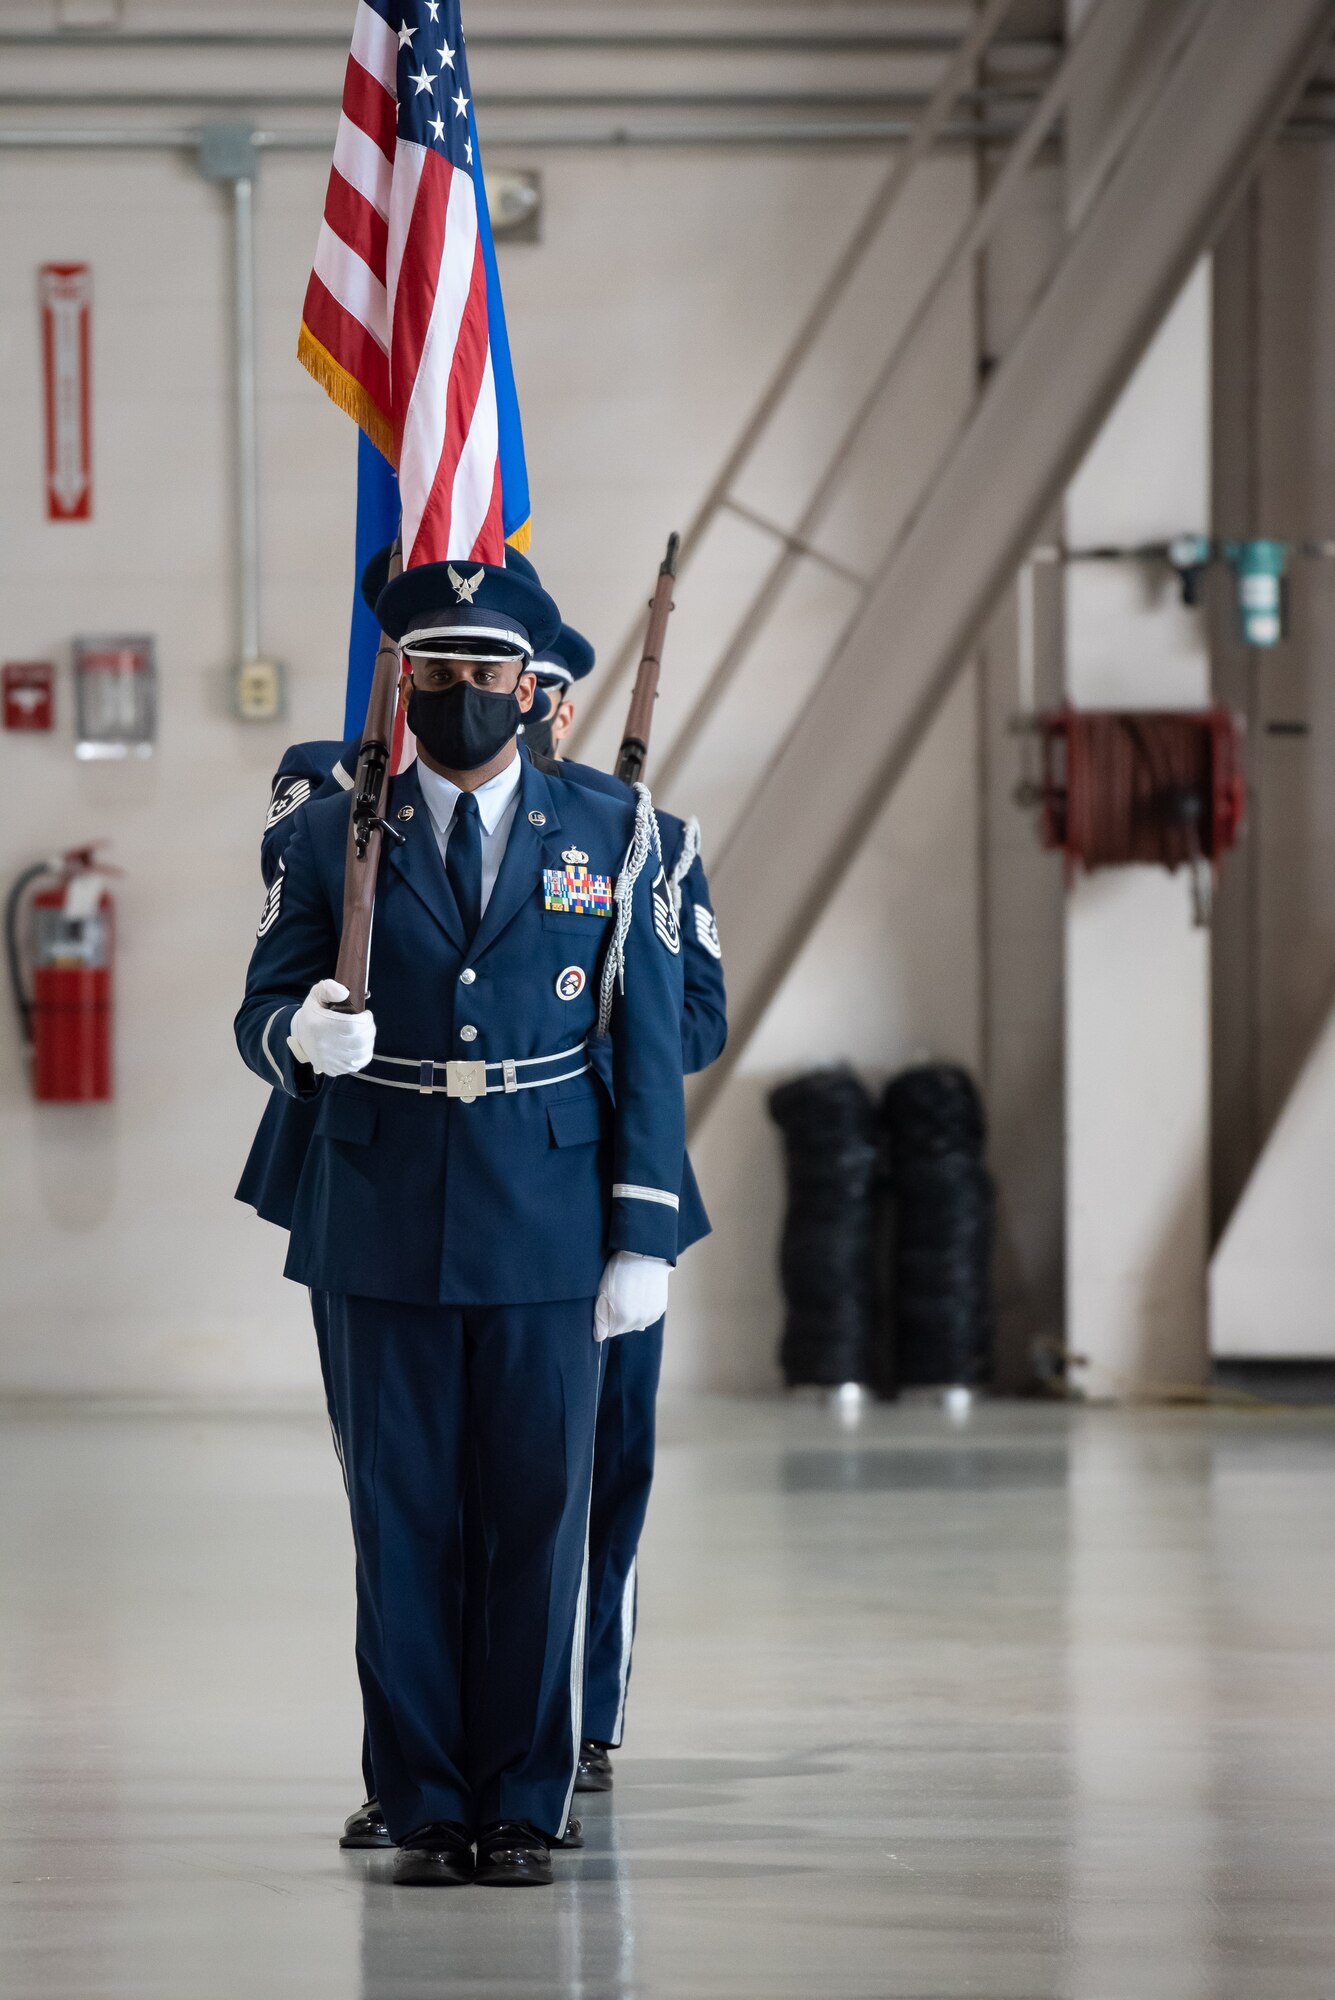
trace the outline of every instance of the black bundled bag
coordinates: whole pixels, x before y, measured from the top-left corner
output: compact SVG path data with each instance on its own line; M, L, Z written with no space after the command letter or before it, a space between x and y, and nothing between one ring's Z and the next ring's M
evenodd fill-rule
M995 1221L995 1187L985 1163L986 1120L977 1087L966 1071L952 1065L928 1064L903 1072L884 1089L880 1112L891 1206L888 1256L893 1307L893 1370L883 1361L877 1376L884 1389L892 1372L899 1385L979 1385L990 1376L993 1340L991 1275Z
M788 1194L779 1261L787 1311L780 1357L787 1385L835 1385L869 1380L873 1312L871 1262L873 1207L879 1148L874 1103L864 1085L847 1066L809 1073L773 1090L767 1104L784 1137Z

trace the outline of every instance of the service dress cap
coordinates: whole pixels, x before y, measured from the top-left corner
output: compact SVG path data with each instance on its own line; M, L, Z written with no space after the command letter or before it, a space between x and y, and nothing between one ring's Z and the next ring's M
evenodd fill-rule
M594 646L571 626L563 624L555 640L546 649L534 655L533 666L540 684L567 687L585 678L594 668L596 657Z
M360 581L360 589L363 600L374 613L378 599L390 580L390 567L395 545L391 542L372 555L363 569Z
M412 566L385 585L376 600L376 615L385 633L404 651L448 652L452 643L467 642L470 651L484 644L529 658L548 649L561 631L560 609L536 580L504 566L462 560Z

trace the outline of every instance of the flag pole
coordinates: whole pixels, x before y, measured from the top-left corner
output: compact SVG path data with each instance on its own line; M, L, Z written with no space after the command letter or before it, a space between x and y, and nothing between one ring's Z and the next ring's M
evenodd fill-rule
M379 865L385 836L402 845L405 837L383 817L390 776L400 665L396 644L382 634L375 664L350 813L345 874L342 930L335 976L349 991L341 1010L357 1014L366 1010L368 965ZM402 539L396 539L389 566L390 581L402 573Z

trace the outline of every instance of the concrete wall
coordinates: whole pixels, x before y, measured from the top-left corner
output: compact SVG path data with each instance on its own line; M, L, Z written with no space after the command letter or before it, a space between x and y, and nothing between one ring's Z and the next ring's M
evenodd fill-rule
M1064 698L1064 593L1060 567L1040 560L998 607L980 654L980 926L982 961L983 1080L990 1125L990 1156L998 1187L995 1283L998 1384L1011 1390L1032 1384L1037 1353L1051 1357L1062 1345L1064 1316L1064 878L1061 858L1040 848L1033 811L1020 809L1016 790L1038 776L1037 739L1015 728L1036 711L1056 709ZM983 353L991 362L1005 355L1060 245L1065 227L1065 175L1060 163L1048 162L1031 172L1027 193L986 259L982 285ZM1060 516L1048 523L1039 539L1051 547L1061 539Z
M1209 932L1194 925L1187 876L1145 866L1100 871L1077 882L1068 898L1066 930L1067 1334L1081 1388L1098 1397L1197 1380L1204 1370L1209 1138ZM1167 538L1174 522L1203 521L1208 509L1210 272L1202 264L1181 295L1067 493L1067 533L1072 546L1134 546ZM1071 699L1079 708L1152 709L1201 707L1209 687L1208 639L1202 614L1181 607L1170 582L1155 590L1138 564L1075 564L1067 569L1067 674Z
M1251 653L1238 643L1231 588L1219 578L1213 607L1216 692L1249 722L1250 817L1242 848L1224 875L1215 928L1214 1221L1221 1239L1212 1276L1212 1346L1220 1356L1313 1357L1335 1353L1335 1248L1326 1219L1329 1185L1323 1142L1333 1117L1329 1019L1335 978L1335 816L1330 773L1335 767L1335 562L1298 557L1291 568L1289 636L1273 650ZM1335 323L1335 159L1327 147L1290 145L1273 155L1218 250L1216 295L1215 519L1221 535L1324 541L1335 518L1335 423L1325 375Z
M226 208L183 157L2 154L0 182L7 255L0 273L0 585L5 657L67 657L78 632L154 631L164 687L161 752L146 768L76 766L67 680L55 740L0 739L6 801L0 867L103 833L122 867L118 1103L92 1113L31 1106L12 1020L0 1021L0 1388L257 1395L315 1391L303 1299L279 1279L283 1243L229 1199L264 1093L233 1056L229 1025L259 901L254 849L271 767L286 740L338 727L350 576L353 433L298 370L291 349L327 168L319 155L266 158L259 195L265 645L290 664L291 717L277 728L242 728L227 713L226 669L232 654ZM700 1149L700 1170L721 1227L678 1277L669 1380L749 1386L774 1380L779 1154L762 1105L771 1083L811 1063L850 1056L873 1080L926 1051L965 1060L985 1078L1001 1189L999 1278L1003 1381L1022 1382L1035 1336L1063 1337L1064 1022L1061 873L1011 799L1025 756L1008 723L1021 702L1012 600L794 971ZM824 277L885 159L847 151L515 151L493 142L488 160L543 168L544 241L502 253L534 482L538 558L567 607L609 654L633 626L667 528L684 520ZM1254 821L1247 852L1225 876L1214 949L1216 1224L1224 1221L1326 1013L1335 965L1326 768L1335 714L1326 682L1335 570L1307 563L1294 574L1294 637L1264 660L1228 650L1226 606L1214 607L1217 682L1252 718ZM1284 147L1223 247L1216 288L1215 526L1221 531L1325 536L1335 518L1328 398L1320 392L1335 265L1329 152ZM872 563L971 388L978 356L999 353L1017 326L1061 224L1062 172L1045 165L1024 218L945 317L909 395L867 438L815 539L836 558ZM791 418L748 471L742 497L783 519L976 193L973 163L954 155L922 178L809 372ZM758 638L716 735L680 773L671 803L700 811L717 852L769 747L807 699L843 586L803 563ZM35 270L46 259L94 264L97 519L87 528L42 521ZM683 714L767 545L735 522L694 572L676 619L664 724ZM1052 572L1039 578L1038 702L1060 690L1064 650L1062 588ZM493 88L549 82L547 58L494 56ZM311 0L284 18L343 25L343 0ZM642 83L623 58L602 57L597 87ZM657 80L698 88L698 65L681 56ZM791 79L769 65L721 80L781 86ZM298 80L337 88L336 50ZM13 82L44 83L39 57L14 61ZM811 87L868 80L825 64ZM216 80L236 87L242 58L227 56ZM1297 720L1310 734L1270 736L1266 723Z
M1290 569L1290 636L1274 650L1250 653L1237 642L1231 588L1221 576L1213 605L1216 692L1246 716L1249 727L1250 821L1243 847L1224 877L1216 923L1215 1223L1221 1231L1324 1023L1335 992L1335 752L1335 562L1298 558ZM1328 146L1288 145L1275 152L1219 248L1216 312L1215 519L1221 536L1271 536L1299 542L1329 538L1335 518L1335 416L1326 375L1335 322L1335 155Z
M78 840L104 834L121 868L117 1102L107 1109L36 1108L29 1100L13 1020L0 1025L0 1390L258 1396L316 1389L303 1297L279 1278L283 1241L229 1198L265 1093L234 1056L229 1027L260 902L255 852L271 768L286 740L338 729L351 563L354 432L299 371L292 350L327 167L317 156L265 159L257 204L260 269L264 646L289 662L291 715L282 726L244 727L228 715L225 672L232 653L226 211L220 195L177 156L4 155L0 199L7 253L0 275L0 421L7 461L0 501L0 577L5 657L67 659L75 634L138 629L157 635L162 688L162 741L151 765L76 765L68 679L54 739L5 739L0 871ZM540 562L577 621L608 648L628 626L669 528L693 503L835 252L828 218L854 215L882 164L854 154L558 153L546 158L544 242L504 253L503 273L529 440ZM852 1056L877 1076L922 1049L977 1063L980 1054L976 696L967 686L953 702L783 994L700 1154L701 1175L722 1227L681 1276L668 1375L677 1382L753 1385L771 1380L778 1325L771 1269L780 1207L777 1149L760 1105L771 1079L831 1057ZM48 526L42 518L35 267L49 259L88 260L94 268L96 519L88 526ZM941 234L971 190L950 161L925 181L912 241ZM968 310L939 348L935 380L956 400L971 381L975 330ZM727 818L727 771L698 774L708 832ZM902 293L922 278L913 255L880 283ZM762 675L748 714L767 705Z
M1335 1255L1330 1242L1329 1197L1335 1178L1335 1017L1331 1015L1270 1134L1266 1148L1229 1221L1213 1259L1210 1274L1210 1345L1216 1359L1335 1360Z

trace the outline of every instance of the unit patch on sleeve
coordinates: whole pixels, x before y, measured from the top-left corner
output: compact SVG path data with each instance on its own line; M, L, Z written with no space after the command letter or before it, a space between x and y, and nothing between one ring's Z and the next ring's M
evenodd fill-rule
M265 832L296 810L310 798L312 789L309 780L299 777L279 777L274 784L265 824Z
M694 907L695 924L698 942L703 949L717 960L722 960L722 954L717 923L714 913L703 904L697 903Z
M672 893L664 871L661 867L652 887L652 905L654 926L661 943L674 955L680 954L681 945L680 931Z
M257 933L257 938L262 938L266 936L278 919L280 913L286 861L280 858L277 871L267 893Z
M543 871L544 907L546 911L561 914L599 918L611 917L613 907L613 886L610 876L590 872L586 865L568 863L564 869L547 869Z

